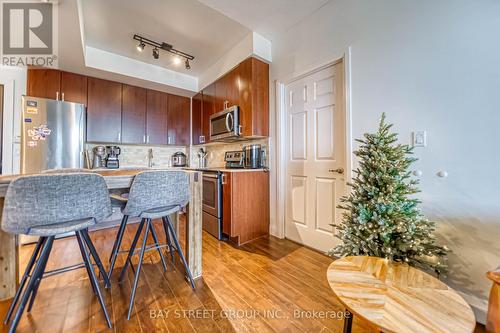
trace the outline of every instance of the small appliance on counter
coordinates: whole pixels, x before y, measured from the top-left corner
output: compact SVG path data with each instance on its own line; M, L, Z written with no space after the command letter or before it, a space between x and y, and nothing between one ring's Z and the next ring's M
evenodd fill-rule
M106 151L106 147L104 146L95 146L93 149L93 160L92 167L93 169L104 168L105 166Z
M106 168L114 169L118 169L119 167L119 161L118 156L120 155L121 151L120 147L116 146L106 146L107 157L106 158L106 162L105 164Z
M257 169L265 167L265 162L266 156L265 151L260 144L254 144L243 147L244 157L244 167L251 169Z
M187 157L184 153L179 151L179 152L174 153L172 156L172 166L175 167L186 167L187 165Z
M226 168L231 169L245 168L244 161L244 155L243 151L226 151L225 154L224 160L226 163Z
M208 153L206 152L204 148L200 148L198 152L199 167L200 169L204 169L207 168L207 157Z

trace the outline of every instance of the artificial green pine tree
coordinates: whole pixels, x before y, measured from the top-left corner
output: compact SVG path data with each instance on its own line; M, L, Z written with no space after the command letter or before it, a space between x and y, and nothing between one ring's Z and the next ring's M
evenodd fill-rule
M342 198L338 208L346 210L343 214L343 220L338 227L339 231L337 235L343 242L328 253L332 256L363 255L377 256L400 262L404 262L421 269L439 274L445 270L444 258L448 250L443 246L436 245L434 233L436 227L435 223L426 219L418 208L419 200L412 196L419 191L417 187L418 180L412 179L410 167L416 158L412 157L412 146L397 144L397 134L390 132L392 125L385 122L385 114L382 115L378 131L374 134L364 134L364 140L356 140L362 144L355 154L360 160L351 184L352 190L349 195Z

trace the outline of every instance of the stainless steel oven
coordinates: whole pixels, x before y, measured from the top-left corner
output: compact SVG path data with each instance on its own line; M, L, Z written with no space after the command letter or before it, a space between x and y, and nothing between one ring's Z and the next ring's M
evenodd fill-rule
M237 139L240 135L240 122L239 111L240 111L238 106L233 106L220 112L214 114L210 116L210 140L214 141L218 140Z
M218 171L203 171L203 198L202 202L203 210L203 214L202 219L203 229L217 238L222 239L222 190L221 173Z

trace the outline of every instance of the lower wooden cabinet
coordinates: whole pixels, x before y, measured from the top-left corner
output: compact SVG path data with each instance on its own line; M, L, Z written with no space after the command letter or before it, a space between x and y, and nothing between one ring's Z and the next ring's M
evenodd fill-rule
M223 173L223 233L230 237L238 246L269 234L269 225L270 219L269 204L269 173L264 171L244 171L240 172L227 172Z

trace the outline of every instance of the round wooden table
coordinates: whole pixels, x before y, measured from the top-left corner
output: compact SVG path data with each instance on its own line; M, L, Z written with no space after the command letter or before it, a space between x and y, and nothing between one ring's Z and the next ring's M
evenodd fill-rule
M341 258L335 261L328 267L327 276L330 286L340 301L346 308L347 315L344 320L344 332L351 332L353 316L358 316L369 322L379 330L385 332L473 332L476 323L474 315L470 307L455 291L439 280L430 275L410 266L393 262L383 258L363 256Z

